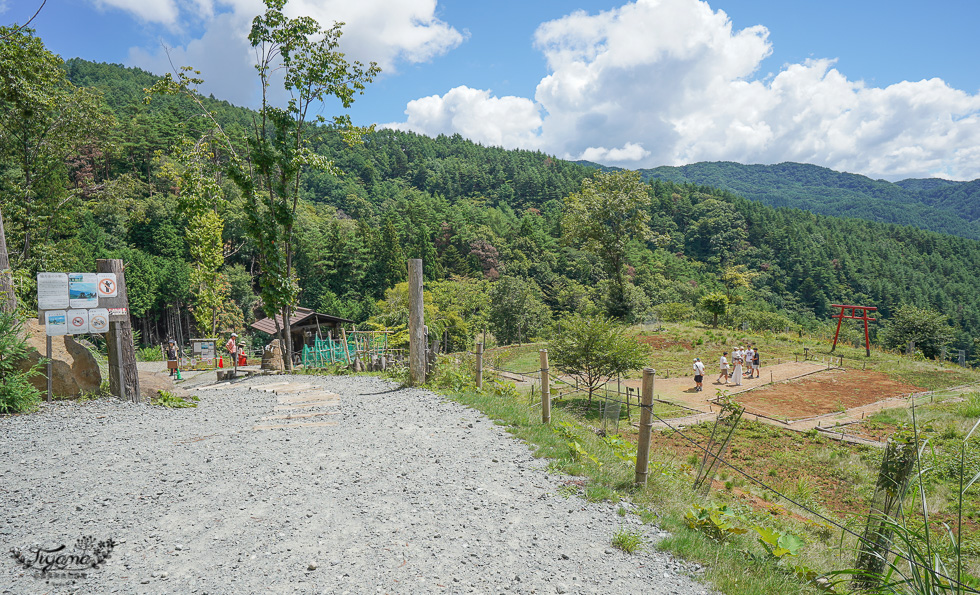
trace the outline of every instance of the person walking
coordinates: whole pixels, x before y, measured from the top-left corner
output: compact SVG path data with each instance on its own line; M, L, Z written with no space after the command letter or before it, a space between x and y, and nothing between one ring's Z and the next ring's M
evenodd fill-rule
M760 377L761 373L761 362L760 355L758 349L753 349L753 370L756 376L756 378Z
M694 375L694 380L696 385L695 390L696 392L700 392L704 389L702 385L704 372L704 365L699 358L695 358L693 363Z
M720 358L719 362L720 368L720 374L717 380L716 379L716 384L727 384L729 379L728 373L729 367L727 358L728 352L723 352L723 354ZM722 378L724 378L724 382L722 382Z
M238 347L236 342L238 335L233 332L225 346L231 357L234 363L234 367L237 372L238 360Z
M734 369L732 375L736 386L742 386L743 363L742 359L737 358L733 360L734 362Z

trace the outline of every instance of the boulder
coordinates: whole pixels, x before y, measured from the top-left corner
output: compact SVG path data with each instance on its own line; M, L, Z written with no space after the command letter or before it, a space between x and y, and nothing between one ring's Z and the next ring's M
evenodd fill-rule
M52 337L52 394L60 396L78 396L84 393L98 392L102 381L102 374L97 360L87 348L80 344L70 335ZM40 361L46 355L46 336L44 327L35 319L31 319L24 326L24 332L29 346L26 357L19 365L20 370L25 370ZM40 375L35 376L30 380L34 386L46 393L47 389L46 366L42 366Z
M285 371L285 367L283 359L282 350L279 339L274 339L270 344L266 345L262 355L261 370Z

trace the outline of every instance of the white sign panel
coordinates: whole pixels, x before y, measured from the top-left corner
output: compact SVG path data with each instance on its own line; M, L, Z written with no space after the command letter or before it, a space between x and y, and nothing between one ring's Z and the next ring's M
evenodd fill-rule
M67 324L67 313L63 310L50 310L45 312L45 322L46 334L49 336L55 336L64 335L68 333Z
M76 309L67 311L68 334L85 334L89 332L89 317L88 310Z
M68 275L64 273L50 273L42 272L37 274L38 298L38 308L41 310L52 310L67 309L69 306L69 284Z
M88 310L88 320L89 332L99 334L108 332L109 326L109 313L107 309L100 309L96 308Z
M115 273L98 273L98 296L101 298L112 298L117 297L117 278Z
M70 308L94 308L98 307L98 275L94 273L68 273L69 287Z

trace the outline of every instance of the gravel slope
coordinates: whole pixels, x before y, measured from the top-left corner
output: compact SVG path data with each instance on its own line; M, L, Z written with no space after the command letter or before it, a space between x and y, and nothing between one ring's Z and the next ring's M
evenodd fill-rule
M36 414L0 419L0 502L7 518L0 525L0 544L4 549L71 544L86 535L118 542L108 561L72 586L46 583L8 557L0 566L0 593L600 593L705 594L709 589L689 578L691 569L654 550L631 556L609 547L611 535L623 524L643 530L652 542L660 536L658 529L640 524L634 515L619 517L614 506L560 496L563 478L544 472L546 462L532 457L528 448L479 413L426 391L403 388L373 377L298 377L294 380L339 393L341 414L330 417L338 426L256 431L251 426L274 409L275 395L248 388L282 381L283 377L256 377L225 390L202 391L199 408L173 410L112 400L45 406Z

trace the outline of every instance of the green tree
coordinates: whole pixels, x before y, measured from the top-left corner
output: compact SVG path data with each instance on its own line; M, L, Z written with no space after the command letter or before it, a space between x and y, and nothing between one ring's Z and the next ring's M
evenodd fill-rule
M104 113L99 95L91 89L77 88L68 81L60 58L47 50L31 29L0 27L0 130L0 153L9 165L0 177L0 197L15 268L36 259L38 248L59 235L70 231L77 194L68 190L68 160L77 156L84 145L92 146L104 141L111 118Z
M927 308L921 308L907 304L899 307L889 319L885 321L883 330L878 333L879 339L886 348L901 348L906 346L910 341L914 341L917 348L922 350L923 355L930 358L938 357L943 347L948 345L954 339L954 332L950 326L946 315Z
M702 297L699 302L699 306L713 315L713 327L717 327L718 323L718 317L726 314L728 310L729 300L725 294L721 293L712 293Z
M336 174L341 173L331 160L312 150L309 137L316 124L327 122L323 116L312 117L309 110L330 96L338 99L345 110L351 107L355 98L380 71L375 62L366 67L358 62L349 62L338 48L343 22L324 30L315 19L305 16L289 19L282 13L287 0L265 0L265 12L253 19L248 39L257 56L256 68L260 82L261 104L256 121L247 139L248 153L242 158L224 134L232 158L228 173L241 192L246 215L246 229L254 244L261 269L259 281L264 310L267 316L281 315L276 324L285 344L285 365L291 370L293 349L289 319L299 296L300 288L294 264L299 203L303 173L310 168L324 169ZM170 75L152 88L153 92L190 94L216 125L215 117L189 88L203 81L188 74L192 69L185 66L176 81ZM349 114L333 117L332 124L350 147L359 144L366 130L352 126ZM283 108L274 104L272 82L281 77L284 91L291 97Z
M610 173L598 173L592 178L583 180L581 191L566 196L564 217L562 223L567 241L583 244L586 249L600 256L607 273L613 281L610 314L617 318L625 318L629 312L626 304L624 271L628 244L634 238L650 241L660 239L649 229L651 201L647 186L641 181L639 172L621 171Z
M185 138L184 143L175 150L173 162L164 167L164 175L175 182L179 195L179 207L189 217L185 232L191 259L190 288L195 300L191 308L197 328L208 337L216 336L219 315L230 298L230 286L221 270L224 264L224 251L223 238L224 222L219 212L226 202L219 181L217 167L217 158L209 141L205 139L195 143Z
M526 342L544 329L550 320L550 312L541 299L539 290L534 282L517 277L503 276L491 286L490 293L490 303L488 321L488 326L499 344L505 345L517 342Z
M588 402L591 406L594 391L611 378L643 367L649 356L649 348L628 334L626 327L612 319L601 315L587 315L572 313L566 315L556 324L553 337L549 344L549 362L560 372L576 378L588 391Z

